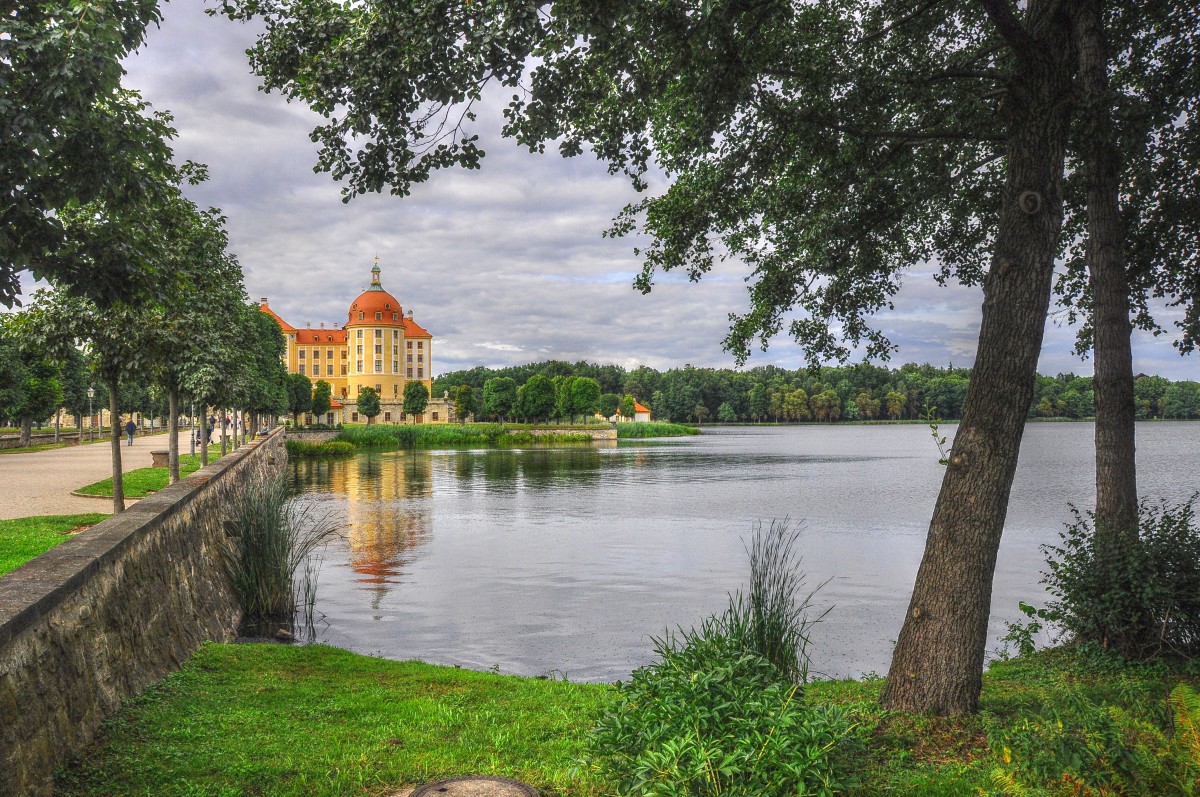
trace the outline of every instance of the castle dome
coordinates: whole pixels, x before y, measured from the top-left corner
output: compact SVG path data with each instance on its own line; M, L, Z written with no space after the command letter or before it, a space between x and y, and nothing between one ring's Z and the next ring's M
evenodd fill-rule
M382 287L380 280L380 269L377 260L372 270L372 281L370 286L356 298L349 308L347 326L365 325L370 326L404 326L404 314L399 301Z

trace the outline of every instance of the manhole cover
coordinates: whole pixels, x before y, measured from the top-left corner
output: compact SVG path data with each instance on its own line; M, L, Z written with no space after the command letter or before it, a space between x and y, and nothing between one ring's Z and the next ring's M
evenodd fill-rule
M508 778L484 776L466 776L433 782L417 788L409 797L540 797L539 792L531 786L522 782Z

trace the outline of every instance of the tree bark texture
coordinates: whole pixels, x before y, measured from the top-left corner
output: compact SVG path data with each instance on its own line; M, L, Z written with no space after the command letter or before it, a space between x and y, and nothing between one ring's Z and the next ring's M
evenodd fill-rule
M1117 546L1137 539L1137 495L1135 449L1135 405L1129 296L1124 251L1124 228L1119 205L1121 166L1112 120L1113 107L1108 82L1108 58L1100 0L1081 0L1076 7L1073 26L1079 65L1080 119L1087 145L1083 153L1087 182L1087 263L1091 282L1094 367L1096 474L1096 542Z
M985 282L981 330L972 378L927 537L923 558L881 699L887 709L950 715L976 712L980 693L995 565L1026 417L1033 395L1036 370L1051 295L1053 268L1063 221L1062 176L1070 116L1070 27L1059 17L1032 47L1019 54L1009 87L1007 163L995 247Z
M123 474L121 450L121 440L122 432L119 411L119 384L116 378L109 380L108 387L110 419L110 437L112 457L113 501L115 515L125 511L125 505L123 487Z
M179 481L180 477L179 466L179 457L178 436L179 422L178 391L175 387L168 390L168 419L169 483L173 484Z

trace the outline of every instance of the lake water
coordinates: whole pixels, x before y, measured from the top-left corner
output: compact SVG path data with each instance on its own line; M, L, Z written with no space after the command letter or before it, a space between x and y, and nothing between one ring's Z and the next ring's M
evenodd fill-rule
M911 589L943 471L928 428L916 425L709 428L699 437L556 449L387 452L333 462L297 462L292 467L299 499L343 522L345 538L330 544L323 554L317 589L317 640L363 653L526 675L553 674L580 681L614 681L653 659L650 637L721 610L749 573L742 544L756 524L786 517L803 526L802 549L810 586L827 582L814 599L819 610L830 609L812 636L812 671L831 678L886 672ZM1088 508L1094 502L1093 425L1085 423L1034 423L1026 431L997 567L989 649L996 649L1006 621L1020 619L1018 600L1043 604L1041 544L1057 542L1059 530L1070 520L1069 501ZM1200 423L1162 422L1138 426L1139 484L1145 496L1181 501L1200 488Z

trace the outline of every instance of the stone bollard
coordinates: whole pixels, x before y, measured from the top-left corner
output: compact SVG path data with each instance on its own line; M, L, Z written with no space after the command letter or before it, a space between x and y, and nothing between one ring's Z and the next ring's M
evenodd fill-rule
M162 467L164 468L169 466L169 450L155 450L151 451L152 457L152 467Z

